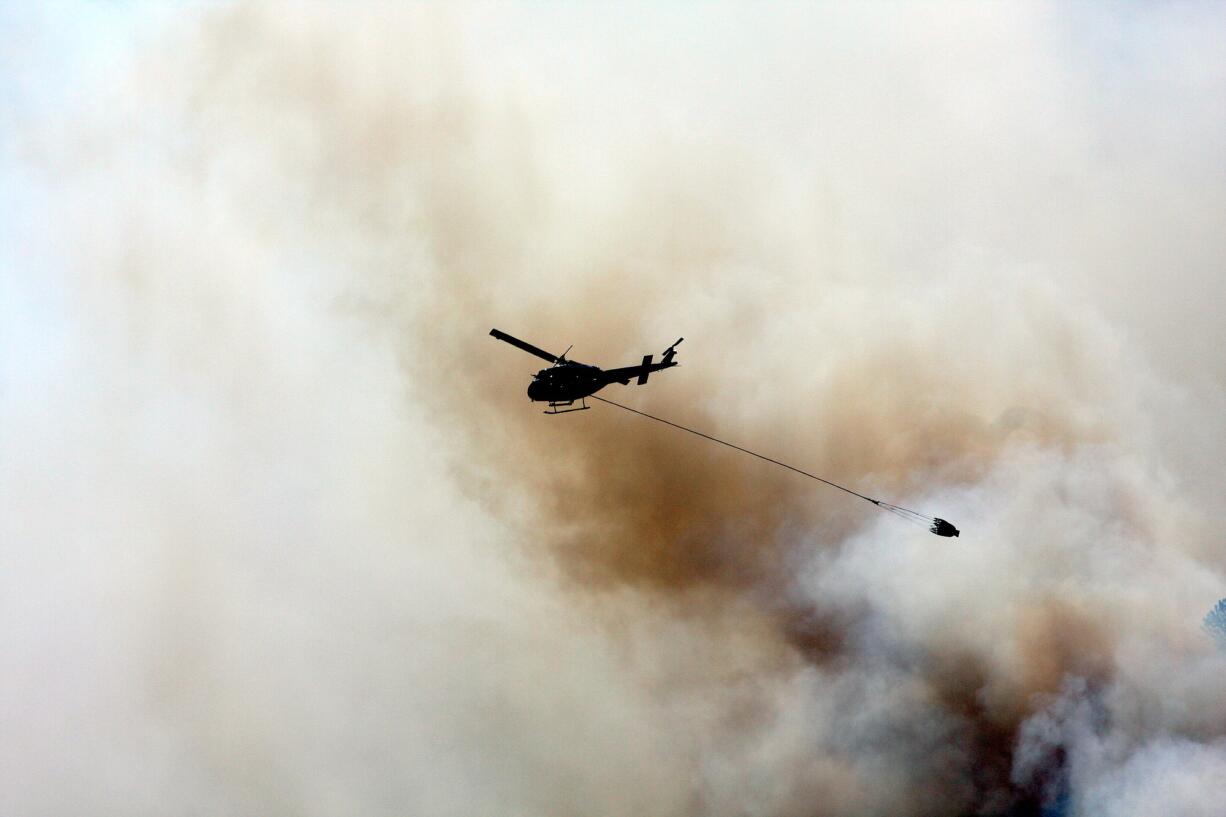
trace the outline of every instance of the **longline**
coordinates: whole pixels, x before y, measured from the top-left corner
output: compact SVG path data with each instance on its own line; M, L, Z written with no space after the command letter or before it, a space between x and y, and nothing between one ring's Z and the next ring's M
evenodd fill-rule
M665 419L595 395L589 395L594 399L667 425L750 455L765 461L782 467L840 490L869 502L883 509L909 514L919 520L925 520L922 524L926 525L933 520L917 512L872 498L826 479L783 462L696 430Z

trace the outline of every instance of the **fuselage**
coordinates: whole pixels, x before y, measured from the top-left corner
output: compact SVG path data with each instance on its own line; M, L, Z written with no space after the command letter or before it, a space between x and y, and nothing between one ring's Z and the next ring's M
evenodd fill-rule
M595 393L609 383L604 371L597 367L572 361L565 361L555 366L540 370L528 387L527 394L532 401L563 402L577 400Z
M676 366L676 346L682 342L682 337L665 349L659 362L653 362L653 354L644 355L639 364L607 369L566 359L569 349L561 355L555 355L497 329L490 329L491 336L554 364L537 372L527 390L530 400L550 403L553 409L559 404L566 405L590 396L612 382L628 386L633 380L639 385L647 384L650 374ZM552 414L563 412L548 411Z

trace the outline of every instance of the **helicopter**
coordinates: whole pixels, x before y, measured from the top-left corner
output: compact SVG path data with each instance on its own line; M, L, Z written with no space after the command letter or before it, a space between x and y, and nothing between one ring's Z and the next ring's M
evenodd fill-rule
M586 398L608 385L615 383L629 385L631 378L637 378L637 385L646 384L651 373L679 365L675 362L676 348L685 338L680 338L663 352L661 362L653 363L653 354L646 354L639 365L604 370L596 366L566 359L572 345L561 355L555 355L494 328L488 333L495 338L552 363L550 367L540 370L529 385L527 395L531 401L547 402L549 407L544 414L558 414L588 409Z

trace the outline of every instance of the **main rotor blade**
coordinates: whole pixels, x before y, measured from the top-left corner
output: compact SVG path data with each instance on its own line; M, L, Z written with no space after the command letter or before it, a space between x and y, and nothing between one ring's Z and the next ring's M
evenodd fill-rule
M505 333L495 328L490 331L490 335L496 338L536 356L544 359L552 363L557 363L558 357L539 348Z

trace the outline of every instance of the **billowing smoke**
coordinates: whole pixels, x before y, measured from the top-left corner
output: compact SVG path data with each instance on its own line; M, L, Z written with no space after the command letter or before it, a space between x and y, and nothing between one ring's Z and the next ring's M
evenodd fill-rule
M0 814L48 814L1221 815L1226 779L1226 660L1201 623L1226 586L1224 295L1226 184L1226 24L1215 6L1073 10L1032 6L654 9L237 6L161 12L87 7L69 19L14 11L5 23L0 422L0 724ZM492 326L587 363L625 366L685 335L678 367L609 395L961 526L960 539L940 539L835 490L609 407L546 419L524 392L540 361L487 337Z

